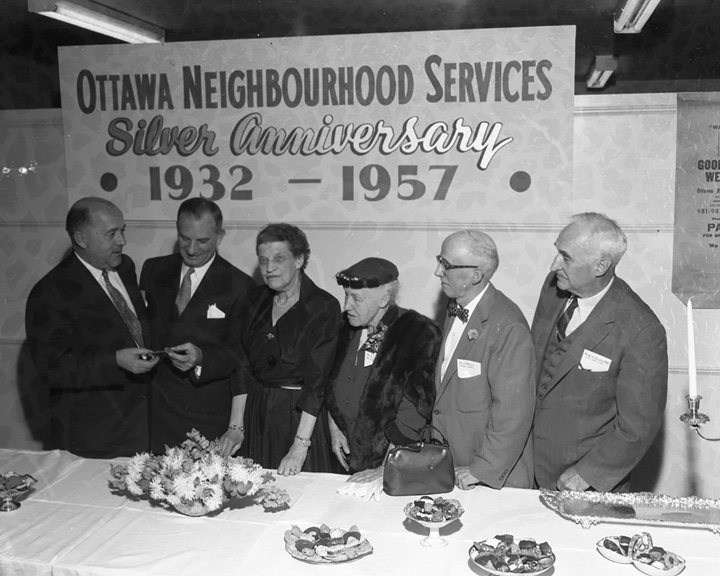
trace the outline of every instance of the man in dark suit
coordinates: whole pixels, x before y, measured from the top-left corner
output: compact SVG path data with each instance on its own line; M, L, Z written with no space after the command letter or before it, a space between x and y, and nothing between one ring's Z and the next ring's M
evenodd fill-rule
M529 438L535 398L534 352L527 322L518 307L490 283L499 263L496 245L490 236L482 232L467 230L449 235L443 243L435 275L441 279L441 287L448 298L448 314L436 370L436 399L432 422L449 441L456 469L456 484L463 489L470 489L479 484L495 488L510 487L529 488L533 485L532 450Z
M73 253L63 260L32 288L26 304L26 331L33 362L49 389L55 448L65 449L84 457L107 458L132 455L149 449L148 418L148 373L157 362L143 345L149 338L145 308L137 283L134 264L128 256L123 255L125 224L122 212L112 203L102 198L88 197L79 200L69 209L65 226L72 243Z
M186 439L186 433L195 428L210 440L222 436L228 428L232 399L228 378L238 364L241 347L237 334L247 291L253 284L252 279L216 253L225 235L222 212L215 202L199 197L184 201L178 209L177 228L179 253L147 260L143 267L140 284L145 295L156 348L165 350L167 355L158 366L152 385L151 435L153 452L163 453L165 446L177 446Z
M555 243L557 254L542 289L532 326L538 372L538 392L533 432L535 475L538 485L547 489L627 491L630 473L649 448L662 423L667 392L668 362L665 330L653 312L626 283L615 275L615 269L626 249L626 237L615 222L597 212L575 215L570 224L563 229Z

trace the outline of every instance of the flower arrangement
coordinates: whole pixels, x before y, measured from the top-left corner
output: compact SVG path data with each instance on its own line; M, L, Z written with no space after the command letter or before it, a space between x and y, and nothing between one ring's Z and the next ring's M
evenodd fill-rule
M231 498L253 497L256 503L262 504L266 511L278 511L289 507L290 499L286 491L267 485L275 480L274 476L249 459L238 457L223 457L218 453L219 440L209 441L194 428L180 447L166 447L166 453L160 457L142 452L131 458L126 465L111 465L111 487L121 491L126 491L135 496L149 495L149 499L167 503L180 511L190 508L198 509L205 513L220 509Z

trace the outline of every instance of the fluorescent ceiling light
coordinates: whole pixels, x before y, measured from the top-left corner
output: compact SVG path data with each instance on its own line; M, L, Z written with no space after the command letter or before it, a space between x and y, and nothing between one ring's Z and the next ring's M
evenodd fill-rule
M86 0L27 0L28 11L40 14L131 43L164 43L164 30L150 24L117 11Z
M586 84L588 89L603 89L610 78L617 68L617 59L611 55L599 55L594 58L587 77Z
M639 33L661 0L623 0L616 9L614 17L614 33Z

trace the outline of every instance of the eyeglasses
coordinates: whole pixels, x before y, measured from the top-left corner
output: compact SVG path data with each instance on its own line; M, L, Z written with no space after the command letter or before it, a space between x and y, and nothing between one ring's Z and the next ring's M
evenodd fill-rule
M469 269L478 268L478 265L458 265L450 264L446 259L439 255L436 256L437 263L441 266L444 271L448 271L456 269Z

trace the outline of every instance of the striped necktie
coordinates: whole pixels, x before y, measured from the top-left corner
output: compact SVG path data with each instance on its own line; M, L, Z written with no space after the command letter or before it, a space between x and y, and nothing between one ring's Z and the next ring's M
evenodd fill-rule
M127 327L132 335L135 342L138 347L144 347L141 325L137 317L129 306L126 300L120 291L111 284L107 270L103 270L102 275L104 279L107 290L114 305L120 314Z
M557 338L558 342L563 340L566 336L567 327L574 313L578 306L578 301L577 296L571 296L569 304L563 313L559 318L556 324L557 332Z

